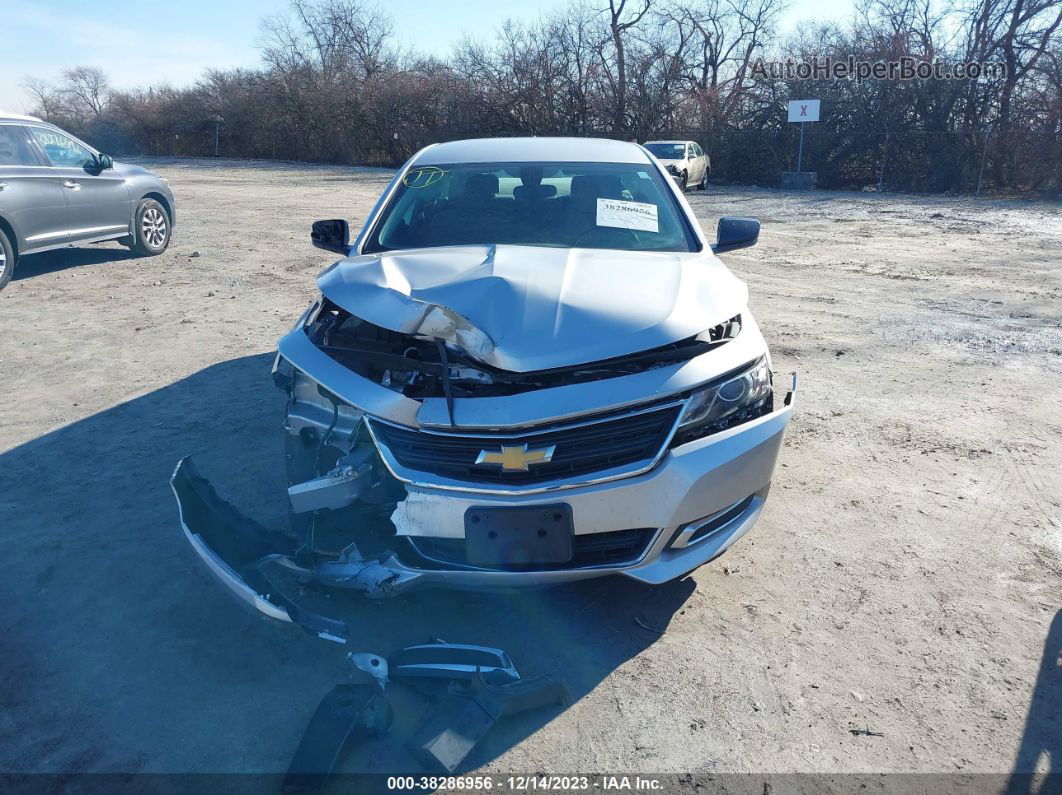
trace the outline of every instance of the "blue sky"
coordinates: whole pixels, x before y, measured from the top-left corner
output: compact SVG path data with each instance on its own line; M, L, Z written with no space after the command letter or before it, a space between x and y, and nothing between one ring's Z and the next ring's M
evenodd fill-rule
M193 82L205 69L255 65L259 60L257 44L262 17L286 10L288 0L180 0L160 5L130 0L0 0L0 109L21 112L28 109L29 100L19 85L27 74L56 81L63 69L78 65L103 67L116 87L126 88L166 81L178 86ZM442 55L465 34L488 40L505 19L532 19L560 4L560 0L385 0L379 3L394 19L397 34L403 43ZM851 0L794 0L783 25L789 29L811 18L833 18L850 13Z

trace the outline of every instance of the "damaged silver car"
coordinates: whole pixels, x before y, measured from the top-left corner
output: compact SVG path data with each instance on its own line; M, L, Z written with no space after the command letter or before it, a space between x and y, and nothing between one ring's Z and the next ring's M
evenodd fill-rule
M261 527L226 505L186 459L172 480L187 537L207 565L232 591L264 613L341 641L346 628L307 605L305 594L343 587L377 598L428 585L479 589L546 585L616 574L652 584L682 576L718 556L751 528L763 509L790 413L796 377L781 390L763 337L748 307L748 290L715 255L756 244L760 223L750 218L722 218L714 244L705 239L683 195L654 157L637 144L588 139L517 138L461 141L429 146L398 171L352 244L345 220L315 222L313 244L343 256L317 278L321 295L280 342L273 379L288 397L285 433L292 525L284 531Z

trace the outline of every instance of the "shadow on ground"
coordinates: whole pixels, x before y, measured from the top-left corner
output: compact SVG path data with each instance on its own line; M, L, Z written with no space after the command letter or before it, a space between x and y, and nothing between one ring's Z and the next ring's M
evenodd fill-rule
M1024 731L1007 792L1011 795L1022 793L1062 793L1062 610L1053 619L1046 639L1040 667L1034 688Z
M182 538L168 481L177 458L192 453L225 497L261 521L276 524L286 515L280 429L283 401L269 379L269 354L227 361L0 454L0 536L5 550L0 605L0 771L69 771L284 771L319 698L349 674L344 647L268 624L242 610L212 579ZM565 680L576 702L619 666L654 642L694 588L690 579L653 590L616 578L507 596L427 591L388 601L362 603L351 617L352 649L384 653L433 637L505 647L524 675L551 674ZM427 705L393 685L396 723L392 737L354 755L344 770L419 771L402 747ZM502 722L466 763L480 766L546 726L562 710L552 707Z
M86 246L84 247L58 249L37 254L31 254L20 259L12 276L13 281L32 278L78 267L97 265L119 261L137 259L139 256L124 247L114 247Z

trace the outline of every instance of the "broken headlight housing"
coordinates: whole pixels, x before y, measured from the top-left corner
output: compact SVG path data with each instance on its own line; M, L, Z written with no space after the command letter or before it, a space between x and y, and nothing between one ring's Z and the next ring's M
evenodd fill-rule
M693 393L682 414L672 445L676 446L726 429L766 414L773 410L773 394L770 368L765 356L742 372L725 378Z

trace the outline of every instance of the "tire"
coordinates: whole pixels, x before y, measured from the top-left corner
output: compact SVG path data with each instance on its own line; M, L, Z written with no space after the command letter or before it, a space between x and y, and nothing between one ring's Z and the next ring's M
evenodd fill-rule
M140 256L155 256L165 251L169 244L171 232L171 224L169 215L164 206L154 199L142 199L138 205L134 217L134 228L132 250Z
M14 248L3 230L0 230L0 291L11 281L16 263L16 258Z
M702 191L707 189L708 186L709 170L706 166L700 182L697 187L697 189Z
M682 192L686 192L688 188L688 171L683 171L681 175L681 181L680 188Z

